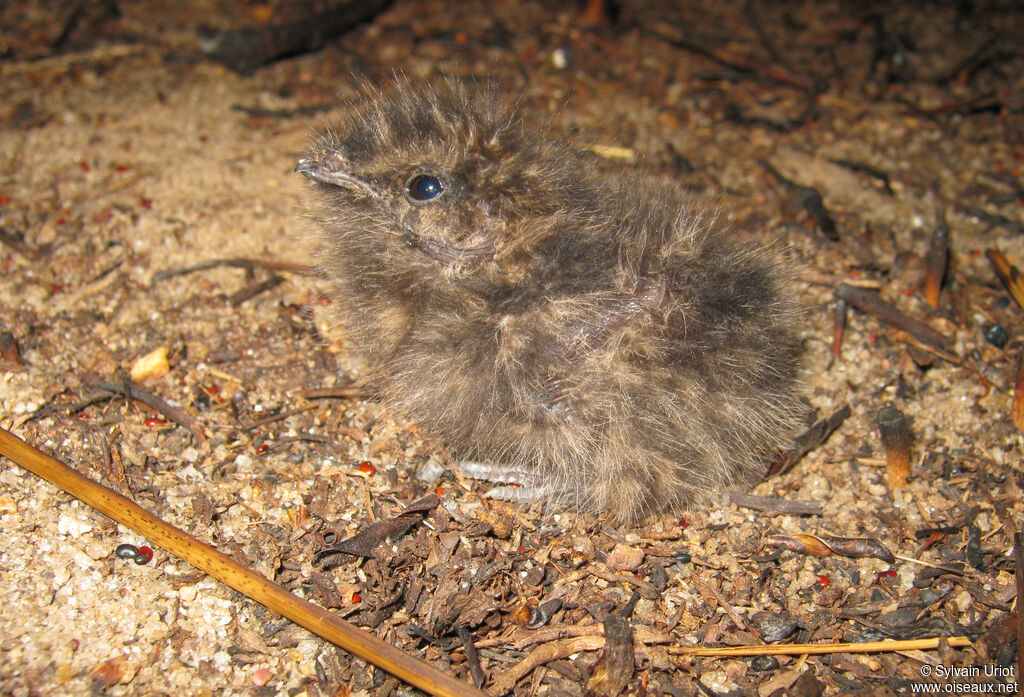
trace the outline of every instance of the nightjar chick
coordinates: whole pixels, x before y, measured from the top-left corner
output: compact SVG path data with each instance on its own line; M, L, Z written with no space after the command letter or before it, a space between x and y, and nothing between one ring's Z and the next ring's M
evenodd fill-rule
M701 502L728 484L753 481L774 456L789 448L808 411L800 396L801 341L786 272L764 248L741 241L675 186L633 174L609 173L589 154L546 133L503 106L496 89L444 81L429 86L404 82L344 113L320 132L296 169L313 182L321 238L320 265L350 344L368 358L372 380L387 404L432 432L463 461L466 474L521 485L496 490L507 497L540 498L572 509L607 513L621 521L634 521L649 513Z

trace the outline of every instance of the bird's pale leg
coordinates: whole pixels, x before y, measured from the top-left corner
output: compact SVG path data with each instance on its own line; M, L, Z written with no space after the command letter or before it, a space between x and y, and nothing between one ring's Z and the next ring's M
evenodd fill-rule
M484 495L489 498L507 501L531 502L549 498L554 491L554 487L543 484L534 474L522 469L497 464L468 461L461 461L457 466L460 473L467 478L504 485L491 488Z

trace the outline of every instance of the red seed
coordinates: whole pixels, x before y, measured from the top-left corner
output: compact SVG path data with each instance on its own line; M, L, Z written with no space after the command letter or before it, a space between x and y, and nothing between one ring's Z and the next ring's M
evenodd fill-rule
M152 559L154 554L152 549L149 546L139 546L137 554L133 557L133 561L137 564L142 565L149 563Z
M145 419L144 424L151 427L156 426L163 425L167 423L165 419L160 418L156 417L152 417Z
M8 197L4 196L0 196L0 205L5 206L6 206L10 205L11 201L12 200Z
M257 455L260 455L266 452L269 448L268 444L264 443L257 447L255 451Z
M358 469L362 472L371 476L376 474L376 468L369 461L364 461L359 464Z
M120 172L124 172L128 170L130 168L126 165L120 165L120 164L115 166L115 171Z
M152 199L145 198L141 198L143 199L140 199L140 203L143 207L148 209L152 207L153 203Z
M894 578L897 576L897 572L893 569L889 569L881 572L878 572L877 577L878 581L880 581L884 578Z
M356 592L354 592L352 596L352 602L353 604L357 604L361 602L361 597L360 593Z
M84 161L80 161L79 164L81 168L84 172L87 172L91 171L91 167L88 163Z
M822 588L826 588L830 586L831 582L830 578L826 575L818 575L817 577L819 586Z

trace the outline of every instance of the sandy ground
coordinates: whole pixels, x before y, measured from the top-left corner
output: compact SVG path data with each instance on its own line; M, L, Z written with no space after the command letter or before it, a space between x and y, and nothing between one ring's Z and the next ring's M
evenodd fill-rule
M941 3L911 4L897 12L842 3L618 4L613 15L590 25L582 6L505 2L399 2L318 50L240 75L201 54L195 25L264 27L293 8L123 2L118 16L67 24L70 7L55 3L4 9L0 77L0 329L12 335L0 361L0 425L272 578L444 670L469 680L457 626L471 630L490 689L534 648L571 636L602 636L602 622L640 592L631 616L636 661L622 694L774 694L906 694L941 666L996 672L1014 664L1012 533L1022 527L1021 439L1009 410L1024 319L983 254L992 247L1024 263L1024 101L1023 12L994 2L963 12ZM323 287L300 267L313 259L303 180L291 173L323 111L357 95L352 77L384 85L395 69L417 78L492 76L530 117L600 146L618 164L674 178L717 203L737 233L784 245L796 264L806 319L807 396L823 416L849 404L853 413L829 440L754 494L822 504L819 515L775 514L733 504L652 518L636 528L615 527L598 518L486 500L481 486L453 475L445 446L370 399L312 398L303 390L344 386L360 377L358 350L325 319ZM0 694L405 695L411 689L252 603L159 549L147 566L115 558L116 545L146 541L4 459L0 472ZM706 659L675 655L670 647L934 637L968 636L972 648L816 657ZM442 504L402 539L325 572L311 563L325 526L346 537L433 491ZM940 358L874 317L851 311L839 361L833 354L833 292L841 281L862 284L953 340ZM140 386L196 418L202 438L138 402L108 395L87 404L97 382L119 383L139 358L164 347L171 371ZM913 475L908 488L889 487L874 417L889 402L907 414L913 434ZM517 682L515 695L582 695L598 651L562 654ZM807 533L875 539L901 559L775 552L769 536ZM921 288L923 257L943 219L950 230L950 262L938 309L929 308ZM798 186L818 191L837 229L830 236L800 204ZM540 629L524 627L530 608L556 599L561 606ZM159 273L230 257L256 261L248 270L223 264L165 277ZM240 301L234 294L277 275L281 282ZM934 572L903 557L964 569L960 574ZM1008 331L1004 347L985 338L994 323Z

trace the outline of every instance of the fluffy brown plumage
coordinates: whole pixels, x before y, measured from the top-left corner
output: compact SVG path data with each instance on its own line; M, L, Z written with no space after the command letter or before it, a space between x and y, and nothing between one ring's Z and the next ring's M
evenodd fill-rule
M430 86L404 83L345 112L319 135L297 169L315 183L322 240L321 264L352 347L366 355L385 402L430 430L470 464L467 471L525 485L519 492L582 510L606 512L622 521L700 501L728 484L754 479L773 456L788 447L807 410L799 396L800 341L786 276L768 252L740 241L674 186L634 175L608 174L587 154L545 134L505 108L494 89L443 82Z

